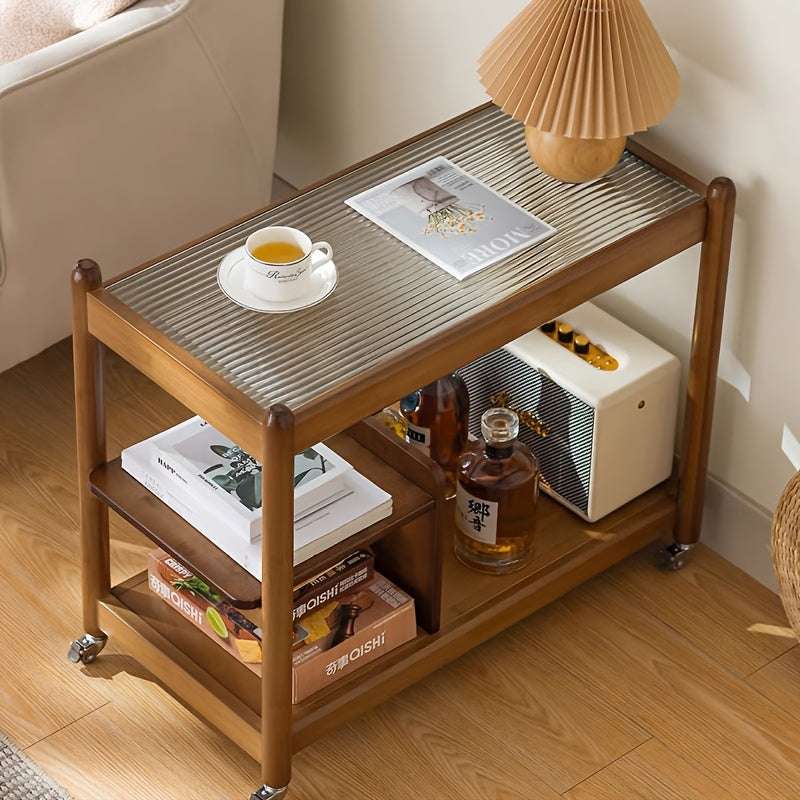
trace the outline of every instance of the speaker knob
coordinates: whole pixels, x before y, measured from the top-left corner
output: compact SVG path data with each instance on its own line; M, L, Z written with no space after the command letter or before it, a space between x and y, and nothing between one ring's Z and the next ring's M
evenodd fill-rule
M588 337L582 334L579 334L574 337L574 350L577 354L584 355L589 354L590 345L590 341Z

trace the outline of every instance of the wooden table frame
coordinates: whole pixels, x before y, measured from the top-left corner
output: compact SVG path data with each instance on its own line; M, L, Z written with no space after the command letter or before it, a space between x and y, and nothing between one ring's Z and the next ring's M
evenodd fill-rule
M294 412L280 402L262 408L125 306L103 284L98 265L86 259L73 270L74 357L84 636L72 643L71 659L88 663L101 651L108 630L185 702L261 762L263 784L251 796L257 799L281 795L290 781L292 752L456 657L657 537L672 534L671 564L677 567L700 533L735 200L733 183L719 177L706 186L631 141L630 152L699 194L697 202L533 285L428 344L421 362L413 366L404 353L380 362L358 382ZM291 652L284 625L263 624L264 679L260 683L260 709L256 711L234 691L230 693L159 633L141 625L110 585L108 499L93 477L106 466L102 360L107 345L250 452L264 464L263 565L261 600L265 620L291 620L292 588L299 574L292 568L292 453L339 432L375 411L375 400L395 399L407 391L409 375L420 385L556 316L695 244L702 242L679 470L672 482L635 501L593 527L610 535L585 542L581 529L588 527L547 500L545 506L559 537L582 536L578 545L553 544L553 557L521 577L502 582L475 606L463 611L463 598L443 596L419 638L399 652L385 656L380 670L366 670L358 685L346 685L297 709L291 703ZM446 585L448 570L447 510L440 473L403 451L394 467L424 489L431 502L420 506L418 522L390 523L405 530L393 539L382 527L365 540L380 547L386 537L385 559L419 538L414 524L434 531L428 563ZM372 426L350 432L393 463L396 445ZM431 590L432 605L443 590L440 586ZM411 582L424 580L415 573L405 576Z

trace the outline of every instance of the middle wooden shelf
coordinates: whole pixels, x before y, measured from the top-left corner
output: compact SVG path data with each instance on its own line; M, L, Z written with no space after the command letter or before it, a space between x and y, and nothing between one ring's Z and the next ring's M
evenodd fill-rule
M116 458L92 471L90 481L93 493L160 547L195 573L205 578L218 589L223 598L238 608L249 609L259 607L261 600L260 582L140 483L122 469L120 458ZM390 516L361 530L329 549L297 565L295 569L295 580L299 583L313 576L339 558L371 544L392 529L399 528L432 510L436 499L386 461L386 452L403 459L402 442L378 456L354 438L355 428L332 437L325 443L352 464L356 464L358 471L393 497L393 508ZM407 452L405 459L414 463L414 452Z

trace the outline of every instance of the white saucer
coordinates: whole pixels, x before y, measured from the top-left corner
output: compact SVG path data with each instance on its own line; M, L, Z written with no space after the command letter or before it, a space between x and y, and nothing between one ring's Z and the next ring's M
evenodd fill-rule
M335 264L331 259L312 275L313 285L311 291L304 295L288 301L269 301L256 296L244 288L244 279L247 257L243 246L225 255L218 268L217 280L220 287L227 297L239 305L253 311L265 313L285 313L313 306L326 298L335 288L338 276Z

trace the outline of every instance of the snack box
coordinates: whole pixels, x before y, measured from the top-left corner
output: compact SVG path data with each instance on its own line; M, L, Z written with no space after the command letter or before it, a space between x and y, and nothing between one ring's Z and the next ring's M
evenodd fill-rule
M226 650L256 673L261 675L261 630L257 618L251 619L222 599L215 589L204 582L171 556L159 549L148 553L148 588L187 619L221 647ZM295 641L299 639L302 632L295 630ZM249 616L254 617L253 612L248 611ZM260 617L260 608L256 611Z
M299 610L306 612L293 622L293 702L297 702L340 677L417 635L413 599L373 570L373 556L360 550L295 589L295 616ZM261 676L261 609L241 611L224 601L217 592L170 555L160 550L153 550L148 557L148 584L153 592L257 675ZM313 596L317 602L307 602Z
M372 580L374 572L374 558L371 553L361 550L350 555L295 587L293 591L293 620L297 621L344 593L349 591L364 583Z
M293 652L292 701L296 703L417 636L414 600L376 571L373 581L340 596L300 620L297 624L302 627L305 635L296 645Z

